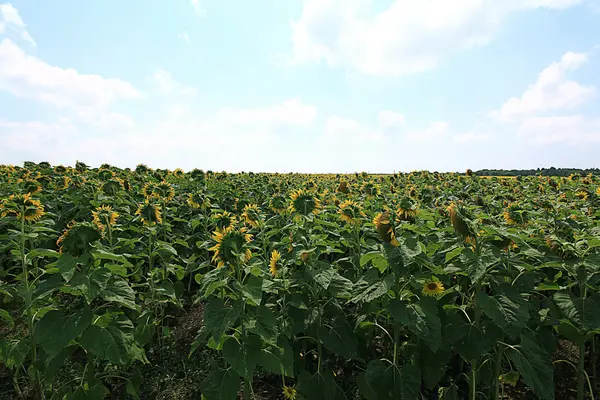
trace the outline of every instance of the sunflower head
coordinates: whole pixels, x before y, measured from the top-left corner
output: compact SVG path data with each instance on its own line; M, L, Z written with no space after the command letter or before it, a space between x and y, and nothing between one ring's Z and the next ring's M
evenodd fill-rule
M342 220L348 223L353 225L360 224L361 218L366 216L359 204L351 200L347 200L339 204L338 212Z
M58 165L54 167L54 171L59 174L65 173L67 169L63 166L62 165Z
M33 222L39 220L44 214L44 208L40 201L32 198L30 194L13 194L1 202L0 213L2 217L12 216L19 219L22 218L28 222Z
M146 164L138 164L135 169L135 172L139 174L145 174L152 170L145 165Z
M465 238L473 235L471 229L467 223L464 217L464 212L460 206L456 203L452 203L445 209L449 214L451 223L456 233L461 236Z
M396 247L399 246L399 243L395 236L394 230L390 220L390 213L386 210L385 212L379 213L374 217L373 222L378 232L380 239L386 243Z
M349 190L347 182L342 180L339 184L337 190L337 192L344 193L349 193Z
M274 194L271 198L269 202L269 208L274 212L280 214L284 214L286 209L286 199L283 195L279 194Z
M35 180L26 180L21 183L21 187L22 187L24 193L33 194L40 192L42 188L39 182Z
M398 222L405 221L414 222L417 212L416 206L409 197L405 197L401 199L398 209L396 211L396 218Z
M281 254L276 250L273 250L270 257L269 267L269 271L274 278L279 270L279 265L278 263L281 258Z
M223 267L226 263L231 264L237 264L238 261L248 261L253 256L248 246L248 245L252 240L252 235L248 233L246 228L237 228L233 225L232 225L223 229L217 229L213 234L213 240L217 243L208 250L215 252L214 253L212 261L217 263L218 268Z
M190 207L195 208L199 208L203 209L209 206L210 202L208 198L204 193L200 191L197 191L193 193L189 193L187 202Z
M159 183L156 186L154 191L158 198L164 201L170 201L174 198L175 194L175 192L173 186L169 183L163 180Z
M224 212L217 213L212 216L213 221L214 221L217 228L218 229L224 229L229 227L235 224L236 222L236 217L227 211L222 211Z
M259 222L261 218L260 211L257 205L255 204L249 204L244 207L242 215L243 218L246 223L254 227L257 227Z
M369 198L373 198L381 194L380 186L372 181L368 181L363 183L361 190L361 192L367 196Z
M78 257L90 251L94 242L99 240L102 236L101 230L92 223L84 222L77 223L73 221L67 225L67 228L59 238L56 243L59 248L60 253L66 253L76 257Z
M144 225L149 226L153 226L156 224L161 224L162 220L161 213L159 208L156 204L151 201L147 199L146 201L139 206L134 215L140 216L140 219Z
M528 215L526 211L521 207L517 204L509 204L505 211L503 213L503 217L508 224L513 225L518 224L525 225L528 221Z
M285 399L290 400L296 400L297 398L297 391L295 387L293 386L283 386L283 388L282 393Z
M291 211L299 215L307 216L311 214L318 214L321 206L320 200L315 196L301 189L300 189L293 192L290 197L291 201L290 207L290 211Z
M575 193L576 197L577 197L582 200L587 200L588 198L588 193L586 191L580 190Z
M109 196L113 196L117 194L122 188L123 190L123 184L121 180L117 178L113 179L111 179L106 181L102 184L101 189L103 193Z
M422 293L427 296L437 297L441 295L444 291L445 289L442 283L436 280L432 280L427 282L423 285L423 288Z
M115 173L109 169L100 169L98 172L98 178L102 181L107 181L113 179L113 178L115 175Z
M182 169L178 168L174 170L172 174L173 174L174 177L178 178L182 178L184 175L184 171Z
M108 226L112 226L117 223L115 222L119 216L118 212L113 211L112 207L107 205L102 205L92 212L93 220L92 222L102 231Z
M144 185L142 192L145 198L148 199L153 197L157 197L158 195L156 192L156 184L152 183L153 182L149 182Z

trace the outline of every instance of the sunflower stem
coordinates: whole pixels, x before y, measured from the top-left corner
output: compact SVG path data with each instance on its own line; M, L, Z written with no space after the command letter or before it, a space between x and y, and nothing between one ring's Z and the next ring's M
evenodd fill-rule
M494 395L491 400L499 400L501 382L500 382L499 378L502 372L502 359L504 351L504 346L500 345L497 350L495 365L494 383L493 385L494 391Z

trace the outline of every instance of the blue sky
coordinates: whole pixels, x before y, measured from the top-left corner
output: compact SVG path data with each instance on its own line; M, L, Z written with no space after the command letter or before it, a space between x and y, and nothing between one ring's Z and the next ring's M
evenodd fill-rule
M600 150L600 2L593 0L273 0L184 0L74 1L0 0L0 163L18 164L28 160L72 165L78 159L95 166L105 162L124 167L144 163L155 168L196 168L233 171L384 172L424 169L443 171L486 168L597 167Z

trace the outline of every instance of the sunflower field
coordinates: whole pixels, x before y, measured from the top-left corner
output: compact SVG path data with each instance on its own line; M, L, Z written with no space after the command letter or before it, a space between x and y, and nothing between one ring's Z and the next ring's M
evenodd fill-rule
M596 176L485 178L472 174L415 172L389 175L226 174L208 171L154 170L142 165L132 170L103 165L92 169L79 161L73 168L42 163L0 167L0 398L59 399L366 399L370 400L435 399L599 399L597 335L600 331L600 179ZM177 383L171 392L150 391L167 380ZM168 362L174 362L173 376L163 371ZM158 356L173 348L169 360ZM193 314L195 324L181 323Z

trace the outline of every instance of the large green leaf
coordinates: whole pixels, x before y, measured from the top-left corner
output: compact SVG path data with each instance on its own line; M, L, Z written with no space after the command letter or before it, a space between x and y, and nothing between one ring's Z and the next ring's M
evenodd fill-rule
M506 290L502 294L494 296L490 296L484 291L480 291L476 296L476 304L482 309L483 313L492 319L496 325L502 329L511 339L516 339L523 329L529 317L528 305L524 298L517 292L510 290Z
M225 370L221 370L214 368L203 382L200 388L203 397L204 397L208 400L236 400L240 385L240 379L236 373L231 369Z
M311 272L313 279L324 289L328 289L331 282L336 273L335 269L331 265L327 264L327 266L319 267Z
M565 318L584 335L592 331L600 330L600 305L600 295L595 295L591 297L585 298L576 297L566 291L561 291L554 294L553 298L555 303Z
M412 303L408 303L397 300L393 300L388 307L390 314L394 318L400 323L407 326L417 337L425 341L432 351L436 352L440 345L441 339L441 322L438 313L437 304L435 299L428 297L422 297L419 302Z
M260 277L250 276L246 282L241 288L242 293L250 305L256 306L260 305L262 298L262 290L263 278Z
M126 366L136 360L146 362L144 351L139 346L134 338L134 327L130 320L122 314L116 315L106 315L101 318L96 320L94 325L89 326L85 331L79 340L80 345L87 351L99 358L122 366ZM97 324L100 320L103 324L108 320L108 324L104 326Z
M275 339L278 331L277 326L277 322L275 314L266 306L260 306L255 309L254 317L250 319L248 324L249 330L257 334L265 340L267 341L271 341Z
M371 269L357 281L352 290L352 295L351 302L355 303L364 302L369 302L382 296L388 292L393 286L395 279L395 275L391 274L382 279L379 276L378 269Z
M71 341L79 337L88 327L91 323L93 317L92 313L89 309L85 308L76 311L69 315L57 310L49 311L38 323L35 328L34 336L37 343L52 358L59 354Z
M428 388L433 389L444 376L446 373L448 363L452 355L451 351L439 349L435 353L430 350L428 346L421 344L419 350L421 372L422 378Z
M358 340L351 325L343 314L338 314L331 325L323 324L320 328L319 335L325 347L331 351L347 359L358 358Z
M219 342L225 331L234 326L242 310L242 301L237 301L230 305L226 305L222 299L212 298L206 306L204 312L204 321L205 327L209 333L211 333L215 341Z
M385 363L379 360L372 360L368 365L362 382L359 386L362 394L369 400L417 400L420 395L421 380L419 370L416 366L409 364L404 365L401 369L397 366Z
M104 289L100 292L100 296L106 301L116 303L133 310L138 310L139 308L136 303L135 292L124 279L118 276L111 276L106 285L106 289Z
M521 335L521 340L519 345L512 348L507 348L506 353L508 357L522 376L525 383L534 390L539 397L545 400L553 400L555 396L554 393L554 388L552 360L551 356L544 351L539 345L534 335L530 333Z

